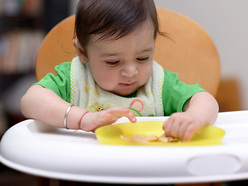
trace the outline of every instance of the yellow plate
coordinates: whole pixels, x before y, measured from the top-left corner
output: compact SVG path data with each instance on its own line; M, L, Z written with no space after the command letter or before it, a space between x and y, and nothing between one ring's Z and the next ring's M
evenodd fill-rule
M165 122L161 121L146 121L144 122L128 123L124 123L106 126L98 128L95 133L100 144L113 145L138 145L161 146L188 146L211 145L217 145L222 143L222 140L225 134L225 131L219 128L212 126L208 126L203 129L199 134L195 134L190 141L186 142L171 142L167 143L159 142L139 143L135 142L126 142L125 140L121 139L120 135L127 137L138 134L150 135L154 135L159 136L163 134L162 124Z

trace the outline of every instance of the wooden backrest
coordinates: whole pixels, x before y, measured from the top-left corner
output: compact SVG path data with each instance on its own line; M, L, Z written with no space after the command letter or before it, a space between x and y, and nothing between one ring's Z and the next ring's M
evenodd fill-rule
M168 33L170 39L163 36L158 36L155 45L155 55L154 59L166 69L179 74L179 79L189 84L199 83L201 86L215 96L217 91L220 79L220 61L218 53L214 44L211 38L201 26L192 20L178 13L165 9L157 8L160 26L160 31ZM36 63L36 76L38 81L49 72L55 73L54 66L63 62L70 61L77 55L72 42L74 31L74 23L75 17L72 15L59 23L48 33L43 42L37 56Z

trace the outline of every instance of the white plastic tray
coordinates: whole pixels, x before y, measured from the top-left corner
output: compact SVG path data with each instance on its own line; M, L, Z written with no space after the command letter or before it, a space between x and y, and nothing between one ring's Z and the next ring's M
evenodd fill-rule
M240 111L238 112L230 112L220 113L215 125L216 126L225 130L226 132L222 145L208 146L182 147L126 146L111 146L98 144L95 134L81 131L68 130L55 128L41 122L33 120L27 120L17 124L8 130L4 135L1 141L0 148L0 160L4 165L23 172L39 176L57 179L101 183L115 183L150 184L217 182L235 180L248 179L248 111ZM152 118L138 118L138 121L151 120L158 121L167 119L164 117L158 117ZM122 119L118 122L126 122L126 119Z

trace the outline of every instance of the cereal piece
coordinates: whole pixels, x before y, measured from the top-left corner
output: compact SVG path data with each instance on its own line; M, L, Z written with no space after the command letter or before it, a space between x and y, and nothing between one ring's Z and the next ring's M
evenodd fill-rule
M154 135L148 135L136 134L138 135L133 135L129 138L125 137L126 136L120 135L120 136L122 139L128 142L147 143L152 142L161 142L165 143L172 142L177 142L181 140L178 138L166 136L164 133L162 136L158 137Z
M154 135L148 136L150 135L145 135L139 134L137 135L133 135L129 138L124 137L126 136L121 135L120 137L124 140L128 142L134 142L143 143L147 143L151 142L158 141L158 137Z
M181 140L178 138L167 136L164 134L157 139L159 140L157 141L166 143L169 142L177 142Z

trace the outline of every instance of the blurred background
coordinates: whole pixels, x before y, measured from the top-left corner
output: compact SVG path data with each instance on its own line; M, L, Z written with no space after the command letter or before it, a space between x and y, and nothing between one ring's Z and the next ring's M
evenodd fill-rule
M78 0L0 0L0 136L11 126L25 119L20 113L19 102L21 98L28 88L36 81L34 69L36 56L43 39L50 29L63 19L74 13ZM209 34L215 43L221 59L221 81L219 90L217 96L221 111L231 111L248 109L248 83L246 83L248 76L247 70L248 64L248 25L245 20L248 16L248 12L246 8L248 5L248 1L244 0L200 0L154 0L157 6L176 11L189 17L201 25ZM19 179L33 179L33 177L26 177L22 175ZM5 174L0 174L0 185L2 185L1 181ZM9 180L12 180L12 176L9 176ZM211 76L211 71L208 75Z
M2 133L8 128L14 124L24 119L20 112L19 103L22 96L31 85L36 82L34 69L36 56L40 46L44 37L57 23L71 14L72 14L75 8L75 4L72 4L70 0L62 0L64 1L56 0L0 0L0 133Z
M63 19L72 14L75 8L75 4L70 0L0 0L0 138L6 130L15 124L25 119L20 113L19 102L22 96L31 85L36 82L34 69L36 56L43 39L50 29ZM15 171L6 167L0 163L0 185L28 185L37 185L37 177Z

